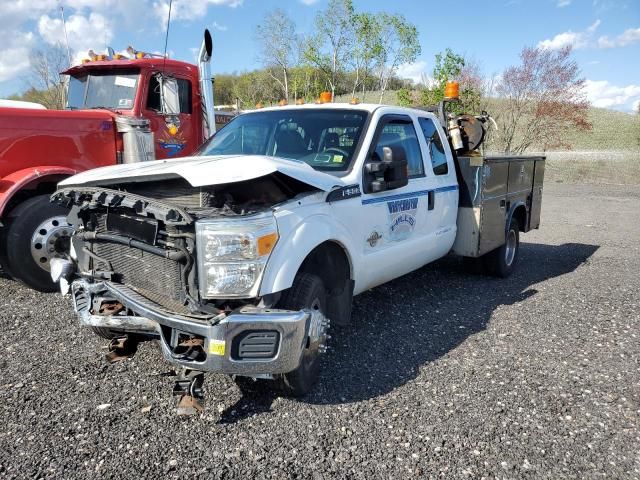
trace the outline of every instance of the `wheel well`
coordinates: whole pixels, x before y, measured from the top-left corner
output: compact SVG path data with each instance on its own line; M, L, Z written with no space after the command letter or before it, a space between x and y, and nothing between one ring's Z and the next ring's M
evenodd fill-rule
M68 177L68 175L57 174L59 175L51 175L44 177L40 177L23 186L23 187L12 196L4 210L5 214L9 212L23 202L28 199L38 195L51 194L56 191L57 183Z
M520 232L521 231L526 231L526 227L527 215L526 207L523 205L519 205L514 211L511 218L515 218L518 222Z
M349 259L343 247L337 243L332 241L326 241L312 250L303 262L298 272L312 273L319 276L322 280L330 295L340 294L351 277L351 267Z
M340 325L350 324L354 283L352 279L350 260L344 248L338 243L331 241L327 241L316 247L306 258L298 271L314 274L321 278L327 291L327 317L334 323Z

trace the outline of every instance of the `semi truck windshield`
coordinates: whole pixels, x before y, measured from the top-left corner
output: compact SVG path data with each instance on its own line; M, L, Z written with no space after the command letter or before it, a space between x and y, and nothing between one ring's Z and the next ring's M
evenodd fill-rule
M93 72L87 75L70 78L68 97L68 109L81 109L102 108L123 110L132 109L138 83L139 73L134 71L124 71L116 73L112 71L105 73Z
M244 114L237 117L218 132L200 150L199 155L264 155L301 160L318 170L343 171L348 169L352 159L355 155L368 113L366 111L331 109L303 109L274 110Z

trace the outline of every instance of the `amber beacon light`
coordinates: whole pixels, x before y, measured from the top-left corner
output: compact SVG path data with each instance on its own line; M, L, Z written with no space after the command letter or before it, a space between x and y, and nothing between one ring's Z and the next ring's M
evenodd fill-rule
M457 82L447 82L445 88L444 97L449 100L454 99L458 99L459 97L459 83Z

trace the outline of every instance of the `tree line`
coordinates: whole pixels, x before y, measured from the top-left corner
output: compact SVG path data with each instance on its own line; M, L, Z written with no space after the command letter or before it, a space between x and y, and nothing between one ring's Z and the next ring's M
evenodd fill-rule
M280 8L271 11L255 29L254 36L259 54L257 59L263 68L247 73L216 76L216 101L220 104L231 104L237 99L245 107L251 107L258 102L276 103L281 100L294 101L301 99L307 101L315 99L321 91L330 91L333 96L350 93L354 98L358 93L362 101L366 100L367 91L378 91L380 102L386 90L403 88L407 83L397 78L398 66L414 62L421 51L417 27L400 14L360 12L355 10L352 0L330 0L325 10L318 11L315 17L313 33L305 37L300 34L294 21Z

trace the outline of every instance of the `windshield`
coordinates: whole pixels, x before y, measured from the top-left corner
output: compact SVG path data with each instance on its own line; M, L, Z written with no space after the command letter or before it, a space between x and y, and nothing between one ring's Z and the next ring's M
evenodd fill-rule
M199 155L219 155L236 154L276 156L304 161L317 170L346 171L355 155L367 115L367 111L328 109L282 109L284 110L267 111L244 114L237 117L214 135L200 150Z
M113 71L102 73L96 71L86 75L70 78L68 96L68 109L80 109L103 108L123 110L132 109L138 82L139 72L130 70L123 70L115 74Z

